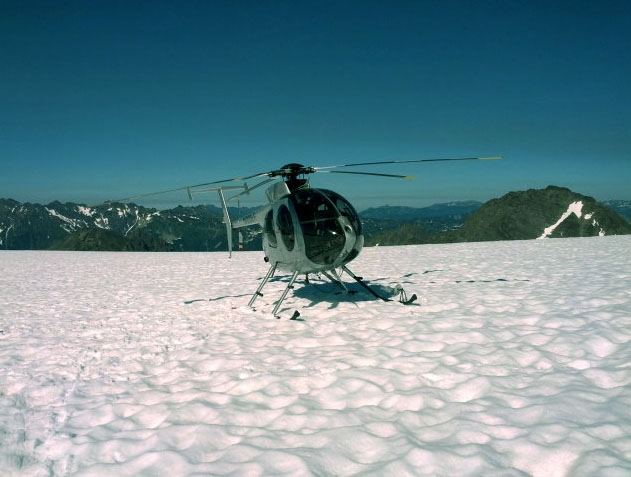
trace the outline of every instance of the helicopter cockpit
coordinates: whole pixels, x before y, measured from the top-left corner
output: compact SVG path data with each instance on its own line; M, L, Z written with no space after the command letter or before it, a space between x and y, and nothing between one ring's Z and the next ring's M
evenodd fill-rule
M357 255L363 246L363 239L361 225L358 215L350 203L337 193L326 189L303 189L291 194L290 199L295 210L297 220L301 229L305 247L305 254L310 261L318 265L331 265L341 258L346 258L341 256L346 249L346 257L355 250L351 259Z
M337 193L326 189L315 189L305 188L286 195L276 209L268 211L263 222L263 230L269 250L267 250L269 258L282 267L290 266L304 272L320 269L324 270L343 265L356 257L363 247L363 239L361 223L355 210L349 202Z

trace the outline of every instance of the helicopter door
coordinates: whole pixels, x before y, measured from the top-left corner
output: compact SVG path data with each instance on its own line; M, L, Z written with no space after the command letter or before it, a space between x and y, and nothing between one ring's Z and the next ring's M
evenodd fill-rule
M287 206L283 204L279 208L277 212L277 226L283 243L288 251L293 251L295 244L295 236L293 219Z
M272 247L277 247L277 239L275 231L273 225L273 214L271 209L265 216L264 225L264 233L268 243Z

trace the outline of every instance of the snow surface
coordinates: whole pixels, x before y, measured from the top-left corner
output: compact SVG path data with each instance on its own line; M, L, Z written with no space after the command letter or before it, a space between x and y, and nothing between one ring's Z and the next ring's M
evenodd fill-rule
M245 306L266 269L261 252L223 253L0 252L0 475L375 475L630 476L631 464L631 236L568 239L372 248L365 250L350 268L381 290L400 284L410 293L420 294L421 307L379 302L364 294L339 295L333 285L313 279L311 286L297 285L282 308L285 319L276 320L268 313L288 280L282 275L269 283L254 312ZM299 308L305 321L287 320Z

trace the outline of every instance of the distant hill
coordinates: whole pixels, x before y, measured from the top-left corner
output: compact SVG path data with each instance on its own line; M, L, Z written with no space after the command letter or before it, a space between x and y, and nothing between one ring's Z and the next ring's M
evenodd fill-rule
M593 198L576 193L566 188L550 186L545 189L511 192L500 198L491 200L470 215L460 229L443 233L435 237L433 241L443 242L482 241L568 237L631 234L631 226L627 221L612 209L601 204Z
M364 229L366 246L381 245L397 245L429 242L430 237L441 232L457 229L462 226L468 215L482 206L482 202L470 201L462 201L460 202L441 203L426 207L420 208L397 206L385 206L367 209L359 213Z
M425 228L417 223L405 223L394 228L378 231L371 235L368 235L365 239L365 246L374 246L379 245L384 246L417 244L424 243L430 243L435 235L431 233Z
M410 222L421 219L444 218L451 217L462 221L469 214L482 206L482 202L472 201L459 201L461 202L439 203L428 207L420 208L397 206L384 206L366 209L359 214L362 219L366 218L394 220Z

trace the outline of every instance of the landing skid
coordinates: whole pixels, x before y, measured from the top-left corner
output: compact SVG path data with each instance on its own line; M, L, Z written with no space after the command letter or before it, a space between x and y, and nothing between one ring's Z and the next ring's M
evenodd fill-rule
M385 302L391 302L391 299L380 294L363 281L363 277L356 276L347 266L342 266L341 270L345 272L373 296ZM254 302L259 296L263 296L262 290L269 280L275 273L277 266L276 264L272 264L247 305L253 307ZM298 275L296 270L291 276L288 284L273 308L272 313L276 318L280 318L277 313L282 303L288 294L293 288ZM333 269L322 272L331 282L349 294L355 293L348 289L337 272ZM417 295L413 294L409 299L402 288L398 285L397 292L399 296L399 300L402 304L409 305L417 299ZM299 320L300 313L296 310L290 320ZM307 274L305 282L309 283Z
M345 266L343 266L342 269L345 272L361 285L365 289L371 294L377 298L381 299L383 301L388 302L392 300L379 294L370 287L363 281L363 277L358 277Z
M363 281L363 277L356 276L348 267L342 265L342 270L350 276L372 295L379 299L383 301L388 302L393 301L389 298L385 297L378 293L372 288ZM408 298L406 293L400 285L397 285L396 290L397 293L395 294L399 296L399 302L405 305L411 304L418 299L416 294L414 294ZM348 291L342 281L338 279L338 284Z

